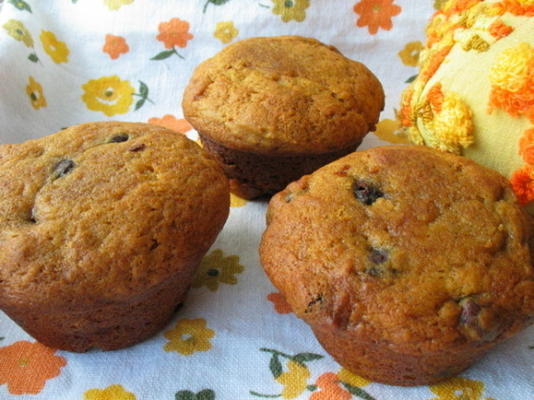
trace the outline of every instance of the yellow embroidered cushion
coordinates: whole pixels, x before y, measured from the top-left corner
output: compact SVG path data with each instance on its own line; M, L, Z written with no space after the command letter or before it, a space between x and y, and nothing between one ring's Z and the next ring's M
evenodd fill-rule
M404 130L412 142L438 148L463 155L500 172L509 178L520 202L528 205L530 210L534 210L534 0L449 0L436 12L427 28L427 42L420 56L419 63L420 71L417 77L403 93L398 115Z

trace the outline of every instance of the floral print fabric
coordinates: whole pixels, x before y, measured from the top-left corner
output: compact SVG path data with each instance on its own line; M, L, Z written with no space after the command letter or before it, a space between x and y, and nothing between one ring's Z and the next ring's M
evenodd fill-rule
M375 133L367 135L361 148L392 143L407 143L406 136L398 135L401 123L396 119L401 91L416 77L421 49L426 45L425 28L432 14L444 6L443 14L455 12L444 1L426 0L249 0L169 0L153 1L131 0L3 0L0 7L0 143L16 143L49 134L77 123L100 120L139 121L166 127L198 141L198 135L184 118L181 107L182 94L194 67L226 46L250 37L295 34L314 37L339 49L344 54L367 65L380 78L386 93L386 104ZM94 350L79 355L42 346L0 312L0 400L250 400L266 398L309 400L438 400L515 400L534 399L532 380L534 333L532 328L507 342L459 377L437 385L405 388L377 384L342 368L320 347L309 328L292 313L291 307L263 274L256 250L265 225L266 201L246 201L232 194L230 216L220 236L201 262L187 298L169 323L153 337L131 348L109 352ZM507 101L524 103L530 64L517 43L517 51L504 53L491 72L495 88L493 113L507 112ZM517 172L516 184L527 199L533 192L531 175L534 162L533 133L527 129L523 131L520 149L526 167ZM468 113L453 93L438 85L425 100L427 108L444 118L449 109ZM510 36L509 21L503 16L482 39L503 41ZM498 0L495 12L505 8L524 14L532 12L528 1ZM501 64L513 60L526 72L517 80L509 80L502 72ZM449 50L445 46L435 51L433 63L423 74L430 75ZM453 135L445 119L437 121L443 139ZM457 132L468 142L468 126ZM455 9L468 6L470 1L456 1ZM476 52L477 43L472 42L470 52Z

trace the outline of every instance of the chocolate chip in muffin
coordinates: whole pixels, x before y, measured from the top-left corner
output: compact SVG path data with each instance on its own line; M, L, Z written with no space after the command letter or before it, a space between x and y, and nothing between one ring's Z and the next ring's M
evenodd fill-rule
M129 151L134 152L138 152L144 150L146 146L144 145L146 144L137 144L130 148Z
M354 194L357 200L366 205L370 205L374 203L378 198L385 197L382 191L372 184L363 180L359 180L354 183L353 190Z
M459 317L459 328L464 335L471 339L483 341L489 341L493 340L498 336L502 329L502 324L496 314L489 309L482 306L472 297L467 297L460 300L459 304L462 310Z
M75 164L72 160L68 159L63 159L56 164L53 170L53 180L60 178L70 173L75 166Z
M118 143L127 141L129 139L129 135L125 133L120 133L116 135L115 135L110 138L109 143Z
M377 264L381 264L387 261L388 259L388 251L384 249L377 249L373 248L370 253L369 255L369 259L372 263Z

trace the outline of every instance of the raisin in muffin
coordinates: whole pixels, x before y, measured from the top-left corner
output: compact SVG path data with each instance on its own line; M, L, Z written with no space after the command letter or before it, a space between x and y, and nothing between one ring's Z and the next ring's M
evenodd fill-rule
M384 95L380 82L363 64L346 58L335 48L313 39L296 36L251 38L232 44L197 67L185 91L183 101L184 115L198 132L203 145L223 163L226 173L231 179L231 190L243 197L253 198L263 194L272 194L282 189L290 182L356 149L366 134L374 128L384 104Z
M272 282L286 297L294 312L310 325L321 344L340 364L354 372L375 381L398 385L430 384L454 375L466 368L491 347L529 324L534 314L534 272L530 262L528 244L530 234L527 217L519 206L506 179L497 173L461 157L425 147L409 146L388 146L351 154L330 164L290 185L272 198L269 206L268 225L261 242L261 261Z
M93 347L109 350L131 345L152 335L166 324L178 304L184 300L196 267L224 224L229 210L228 182L220 166L196 144L183 136L163 128L145 124L102 122L74 126L50 136L16 145L0 145L0 308L37 340L51 347L81 352Z

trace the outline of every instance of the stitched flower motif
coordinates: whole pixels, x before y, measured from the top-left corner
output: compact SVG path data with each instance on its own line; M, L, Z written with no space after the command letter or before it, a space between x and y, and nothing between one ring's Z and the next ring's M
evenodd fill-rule
M8 390L11 394L36 394L41 392L48 380L58 376L62 367L66 365L66 361L63 357L55 355L56 350L47 347L37 342L19 341L7 346L0 348L0 385L7 384Z
M173 18L167 22L163 22L159 24L159 34L156 38L160 41L163 42L166 48L170 49L176 46L183 48L187 47L187 42L193 38L193 35L189 31L190 26L189 22L182 20L178 18Z
M171 329L163 334L169 341L164 347L165 352L175 351L183 355L190 355L196 352L204 352L210 350L212 346L210 339L215 336L215 332L207 327L206 320L202 319L182 319L176 323L175 328Z
M332 372L328 372L323 374L317 379L316 384L320 390L318 392L314 392L309 398L309 400L329 400L333 399L340 400L349 400L352 398L352 394L338 385L339 381L338 376Z
M126 5L133 3L134 0L104 0L104 4L111 10L117 10L123 6Z
M239 264L239 257L235 255L225 257L223 251L219 249L213 251L202 259L196 275L192 285L195 288L199 288L205 285L210 291L214 291L218 289L220 283L231 284L233 285L237 283L237 279L236 274L240 274L244 270L243 266Z
M46 99L44 96L42 87L40 83L36 81L33 77L30 76L28 85L26 87L26 92L29 97L31 104L34 109L38 109L42 107L46 107L47 105Z
M102 77L98 79L89 81L82 86L84 93L82 99L89 110L98 111L102 112L109 117L117 114L124 114L128 111L133 102L134 89L131 85L129 81L121 80L118 76L114 76Z
M22 22L13 19L9 19L3 26L6 31L7 31L8 35L15 39L15 40L23 42L26 47L33 47L33 39L30 33L26 28Z
M129 51L129 47L126 41L123 37L107 34L105 38L105 43L102 50L109 55L111 59L115 59L119 58L121 54L125 54Z
M160 126L176 131L180 133L185 133L192 129L192 127L187 120L183 119L178 119L172 115L167 114L160 118L154 117L150 118L147 122L151 124Z
M273 293L268 294L267 299L272 302L274 306L277 313L282 314L287 314L292 312L292 310L290 306L287 302L285 298L282 294L277 292L273 292Z
M524 115L534 123L534 48L524 41L516 46L504 50L500 53L490 71L489 77L492 85L491 89L489 106L491 111L495 108L499 108L504 110L514 117L518 117Z
M235 26L232 21L228 21L224 22L217 22L215 31L213 35L223 43L229 43L238 35L239 31Z
M310 376L310 372L306 366L300 363L291 360L287 362L287 371L280 374L276 379L277 382L283 385L282 396L285 399L292 399L298 397L306 389L308 380Z
M132 393L125 390L122 385L116 384L107 387L104 389L92 389L85 391L83 399L86 400L136 400L136 396Z
M534 128L530 128L525 131L519 141L519 153L527 164L534 165Z
M67 46L64 42L58 40L53 32L46 31L41 31L40 38L42 44L45 51L52 59L56 63L63 63L68 62L68 57L70 52Z
M309 7L309 0L271 0L274 4L272 11L275 15L280 15L283 22L289 22L290 20L294 20L298 22L302 22L306 18L306 14L305 10Z
M414 41L406 44L404 48L398 54L403 63L408 66L416 66L420 53L423 48L421 41Z
M429 387L431 391L440 397L431 400L480 400L483 392L484 386L483 382L460 377L454 377L446 381Z
M510 182L518 200L520 204L524 205L534 200L534 168L529 165L525 165L519 169L514 172L511 177Z
M355 13L360 15L355 24L359 27L367 27L370 34L376 34L379 29L390 30L393 28L392 18L400 13L402 8L395 4L394 5L394 0L362 0L353 7Z

